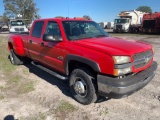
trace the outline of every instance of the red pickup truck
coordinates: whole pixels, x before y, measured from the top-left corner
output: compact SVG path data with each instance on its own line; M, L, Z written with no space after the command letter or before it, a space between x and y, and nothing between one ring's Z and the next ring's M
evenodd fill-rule
M112 98L119 98L127 96L142 88L149 83L154 76L157 68L157 63L153 59L154 52L151 45L144 43L136 41L129 41L116 38L109 37L107 33L102 29L101 29L99 25L93 21L78 18L51 18L49 19L41 19L34 21L29 35L10 34L8 41L8 48L10 52L10 59L11 63L15 65L19 65L25 63L27 59L25 58L29 58L32 60L32 64L52 74L61 79L65 80L69 80L69 84L70 90L74 98L79 102L83 104L89 104L96 101L99 95L106 96Z

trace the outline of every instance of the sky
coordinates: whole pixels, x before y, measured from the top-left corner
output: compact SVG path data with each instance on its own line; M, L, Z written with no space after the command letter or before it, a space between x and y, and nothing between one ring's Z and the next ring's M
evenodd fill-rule
M109 22L114 21L115 17L116 18L120 11L125 11L137 9L140 6L147 6L151 7L152 11L155 12L160 12L160 0L35 0L33 1L37 4L36 7L39 8L39 14L41 17L42 18L51 18L57 16L72 17L70 18L77 17L81 17L84 15L89 15L94 21L99 22ZM0 5L0 16L3 15L4 9L4 7L3 0L1 0Z

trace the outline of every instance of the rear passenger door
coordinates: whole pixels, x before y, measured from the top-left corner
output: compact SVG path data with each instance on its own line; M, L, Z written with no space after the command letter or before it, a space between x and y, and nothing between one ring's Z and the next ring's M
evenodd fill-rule
M28 40L28 44L29 54L32 59L38 61L40 61L40 51L44 48L41 46L42 40L42 35L44 28L44 21L36 21L34 24L31 35L30 36Z

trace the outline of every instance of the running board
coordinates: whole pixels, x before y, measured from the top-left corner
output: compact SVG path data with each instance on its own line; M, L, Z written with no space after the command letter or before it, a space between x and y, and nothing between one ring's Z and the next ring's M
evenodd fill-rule
M56 73L58 72L55 72L48 68L43 66L44 65L38 64L40 63L36 64L33 60L31 63L31 64L45 71L58 78L63 80L67 80L68 78L69 77Z

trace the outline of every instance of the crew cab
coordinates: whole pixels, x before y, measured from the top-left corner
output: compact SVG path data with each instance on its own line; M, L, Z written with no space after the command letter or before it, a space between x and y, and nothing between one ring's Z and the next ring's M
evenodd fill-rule
M10 52L9 58L12 64L17 65L24 64L29 58L32 60L32 64L61 79L69 81L70 90L74 98L79 102L86 105L95 102L98 98L99 95L108 97L113 98L121 98L129 95L137 91L142 88L146 85L152 80L155 75L157 67L157 62L153 61L154 50L151 45L137 41L129 41L117 38L113 38L108 36L108 35L96 22L88 20L77 18L49 18L47 19L43 19L35 20L31 28L29 35L17 34L10 34L8 40L8 48Z

